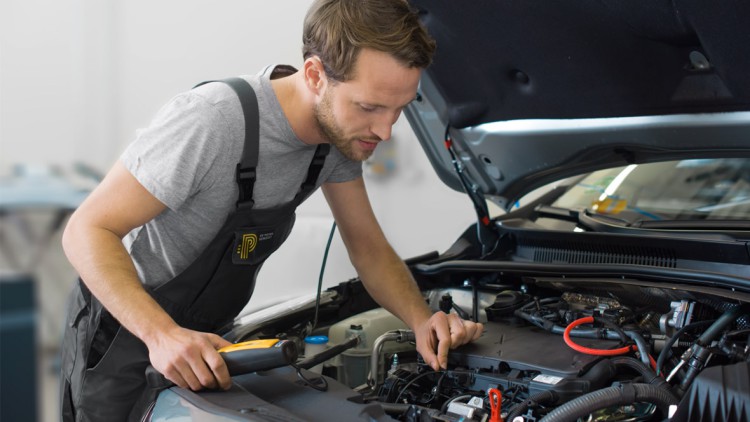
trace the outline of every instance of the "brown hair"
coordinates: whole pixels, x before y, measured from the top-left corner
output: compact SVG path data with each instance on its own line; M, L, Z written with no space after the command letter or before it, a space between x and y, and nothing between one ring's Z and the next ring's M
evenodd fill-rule
M436 44L421 24L416 13L405 0L316 0L308 11L304 21L303 34L303 57L306 59L314 55L319 56L328 77L334 81L343 82L353 78L354 64L361 49L369 48L390 54L397 60L409 67L425 68L431 63Z

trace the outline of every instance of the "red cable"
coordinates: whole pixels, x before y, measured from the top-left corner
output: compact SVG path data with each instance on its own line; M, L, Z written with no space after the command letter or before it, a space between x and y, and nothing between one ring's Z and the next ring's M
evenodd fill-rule
M625 354L634 351L639 351L636 345L627 346L616 349L595 349L582 346L577 344L571 339L570 334L573 328L583 324L589 324L594 322L594 317L588 316L574 321L567 326L563 335L565 342L568 346L577 351L583 353L600 356L615 356ZM656 369L656 362L648 353L647 355L651 365L652 369Z
M575 343L570 337L570 331L574 328L580 325L594 322L594 317L588 316L574 321L568 325L565 330L563 336L567 345L573 349L582 353L601 356L613 356L625 354L638 349L634 346L627 346L616 349L595 349L582 346Z

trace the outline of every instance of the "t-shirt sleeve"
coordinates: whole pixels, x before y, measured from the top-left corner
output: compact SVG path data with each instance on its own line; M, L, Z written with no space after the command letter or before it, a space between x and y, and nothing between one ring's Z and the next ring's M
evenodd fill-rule
M170 209L177 210L188 198L212 184L210 169L217 159L220 151L221 140L228 132L227 124L215 107L200 96L189 92L176 96L159 111L149 126L139 131L135 139L126 149L119 160L147 190Z
M335 165L331 173L326 180L326 182L337 183L350 181L362 176L362 163L360 162L351 160L346 158L342 155L332 146L330 156L335 160Z

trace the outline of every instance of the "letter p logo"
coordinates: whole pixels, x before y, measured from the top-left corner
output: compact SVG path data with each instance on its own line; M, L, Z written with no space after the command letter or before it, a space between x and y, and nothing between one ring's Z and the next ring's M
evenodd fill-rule
M243 234L240 242L237 248L237 253L241 260L246 260L251 252L255 249L258 239L256 234L251 233L249 234Z

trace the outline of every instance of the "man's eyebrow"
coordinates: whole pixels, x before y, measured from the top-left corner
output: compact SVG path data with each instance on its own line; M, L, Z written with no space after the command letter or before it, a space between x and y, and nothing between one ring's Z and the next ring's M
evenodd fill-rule
M358 101L357 103L361 105L362 105L375 108L388 108L385 105L377 103L373 103L366 101ZM404 104L398 107L399 108L404 108L410 104L417 99L417 95L414 96L414 97Z
M418 97L416 94L414 97L400 107L401 108L403 109L404 108L416 100Z
M419 95L415 95L414 97L407 102L404 106L404 107L407 106L413 102L417 100L418 96Z

